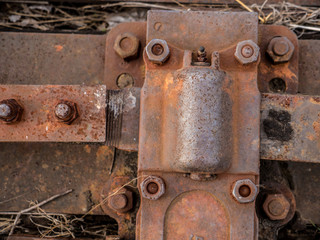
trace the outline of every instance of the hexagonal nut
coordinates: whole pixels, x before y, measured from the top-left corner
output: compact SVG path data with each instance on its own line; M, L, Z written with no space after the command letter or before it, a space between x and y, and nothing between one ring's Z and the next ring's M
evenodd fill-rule
M133 59L137 57L139 55L138 54L140 43L139 39L137 37L130 33L124 33L117 36L114 43L114 49L117 54L122 58L125 60Z
M141 192L142 196L150 200L156 200L160 198L165 192L165 186L164 182L160 177L156 176L149 176L140 184Z
M263 207L264 211L270 220L284 220L287 216L290 210L290 205L289 201L285 198L283 194L269 194L265 200L263 204Z
M241 179L243 180L239 180L234 183L232 189L232 196L240 203L249 203L254 201L255 200L258 193L258 190L255 184L249 179Z
M237 44L235 53L234 55L237 60L242 64L244 65L252 63L257 62L259 58L259 53L260 49L256 43L251 40L244 40L246 41L242 41Z
M108 200L108 206L115 211L119 212L120 213L125 213L129 211L133 208L133 195L132 191L126 188L123 188L118 192L110 197Z
M79 116L79 113L78 108L76 103L66 100L61 100L56 104L55 111L55 115L58 121L64 123L68 125L72 124ZM64 116L62 116L58 109L60 105L65 105L68 109L69 113Z
M152 39L148 44L146 47L146 53L149 60L154 63L160 65L166 62L168 59L170 55L170 50L168 45L166 41L161 39Z
M286 37L274 37L269 43L267 49L267 53L271 58L274 63L279 63L288 62L291 58L294 52L294 46L292 42Z
M1 109L0 118L3 122L8 124L18 122L20 121L24 110L22 106L17 100L13 99L5 99L0 102Z

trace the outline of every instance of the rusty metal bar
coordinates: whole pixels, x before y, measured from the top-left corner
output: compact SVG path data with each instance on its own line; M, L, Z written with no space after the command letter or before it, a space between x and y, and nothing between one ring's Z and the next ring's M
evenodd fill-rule
M0 105L0 141L5 142L104 142L106 133L106 120L105 116L106 96L106 87L102 85L98 85L93 87L72 85L0 85L1 98Z
M319 158L320 150L320 120L319 116L320 110L320 96L293 95L267 94L262 94L261 113L261 153L260 155L262 159L277 160L302 161L305 162L320 162Z
M92 85L101 84L106 85L103 80L104 70L105 47L106 35L61 34L8 32L1 32L1 41L0 50L1 54L0 61L0 84L25 84L38 85L42 84L59 85Z

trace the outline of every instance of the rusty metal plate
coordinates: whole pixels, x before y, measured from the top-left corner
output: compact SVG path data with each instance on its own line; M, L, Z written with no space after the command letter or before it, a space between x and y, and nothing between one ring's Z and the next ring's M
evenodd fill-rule
M319 176L320 166L319 164L299 162L288 162L288 170L292 177L292 181L294 185L294 190L297 207L297 211L299 212L299 215L304 222L304 224L316 223L320 223L320 217L318 213L319 209L315 210L315 206L320 206L320 193L318 189L319 184L320 180Z
M57 85L62 84L67 85L76 84L83 85L103 84L105 43L106 35L59 34L1 32L0 37L1 41L0 48L1 55L0 60L0 84L52 84Z
M120 24L114 28L108 33L106 41L105 58L104 80L106 83L108 89L118 89L122 84L118 82L118 77L122 74L129 74L132 78L132 86L137 87L142 87L144 80L145 71L144 62L142 56L143 51L145 46L146 38L146 22L135 22L133 23L124 23ZM119 49L124 44L120 42L124 42L129 38L124 36L121 38L122 34L129 34L135 37L139 40L139 46L136 54L128 59L124 59L118 55L114 48L116 40L118 40ZM122 49L130 48L133 43L128 40L128 42Z
M195 110L196 99L194 94L205 96L197 102L224 101L208 97L210 93L201 92L201 88L197 86L196 93L192 93L192 87L185 86L184 89L180 79L187 78L188 74L186 70L190 67L191 75L197 78L197 72L208 78L210 74L204 72L204 68L188 66L191 52L186 52L184 57L182 50L173 46L175 45L187 49L195 50L201 46L205 46L210 58L213 51L220 51L221 69L227 72L222 89L225 95L229 95L231 102L237 103L240 107L234 107L231 112L231 105L226 109L230 109L223 117L230 115L234 116L232 125L234 138L238 147L233 148L226 144L229 153L236 159L232 162L229 172L258 173L259 145L259 114L260 94L256 86L256 80L257 76L256 65L244 67L234 58L235 46L238 41L250 39L257 41L258 32L257 15L248 13L234 13L230 14L211 12L184 12L150 11L148 17L148 35L146 39L163 38L168 42L171 52L169 60L161 66L157 66L146 59L146 81L142 89L140 114L140 126L144 126L140 131L140 158L139 167L140 171L147 170L161 169L164 171L177 170L175 160L179 154L177 136L187 129L190 134L196 134L196 128L192 128L192 124L201 124L206 115L197 123L197 113L189 126L187 121L184 129L179 118L188 115L181 115L179 110L184 98L187 111L188 102ZM160 23L164 25L159 31L155 30L154 26ZM238 25L235 27L233 19L239 17ZM184 70L179 70L183 61L185 63ZM237 87L237 82L242 82L241 88ZM224 29L237 29L228 32ZM215 78L215 73L211 73L211 77ZM189 112L190 119L194 114ZM237 90L240 94L232 94ZM222 150L226 156L228 151ZM175 36L179 32L179 39ZM214 114L207 116L214 118ZM198 110L198 115L203 110ZM188 147L183 148L188 151ZM179 171L184 171L180 167ZM210 25L210 31L207 30Z
M110 178L109 174L114 156L114 148L96 144L94 145L59 143L0 143L0 171L1 175L0 182L1 189L0 206L0 212L16 211L20 211L29 207L30 201L42 201L54 195L73 188L72 192L43 206L43 209L48 212L59 213L82 214L86 213L95 205L99 204L101 197L101 192L105 182ZM101 208L97 208L91 214L103 214Z
M300 40L299 43L300 52L299 61L299 92L302 94L316 95L320 95L320 70L319 66L320 58L320 40Z
M1 99L15 99L22 105L24 110L20 122L9 124L2 122L0 126L0 141L5 142L42 142L104 142L106 134L106 120L105 116L106 96L106 88L102 85L94 86L96 87L63 85L58 86L46 85L2 85L0 88ZM62 100L67 100L77 104L79 116L72 124L68 125L58 121L55 115L55 106Z
M295 95L263 94L262 96L261 111L261 159L280 160L302 161L307 162L319 162L320 146L320 118L318 113L320 112L320 98L317 96Z
M255 239L257 235L257 221L252 198L249 202L243 202L232 195L237 186L236 181L245 178L249 179L255 190L258 181L259 167L259 138L260 94L257 87L258 60L259 52L257 45L258 39L258 22L256 14L240 13L192 12L149 11L147 23L147 45L144 55L146 67L146 78L141 93L138 177L140 193L142 197L137 223L137 239ZM244 66L236 59L235 54L238 43L247 39L255 46L252 50L256 60L251 64ZM193 51L197 51L203 45L208 53L208 62L198 62L193 60ZM155 44L160 44L163 49L156 57L152 55ZM161 57L162 53L169 53L170 57ZM155 190L150 186L156 182Z
M232 197L230 190L234 182L239 179L250 178L253 182L258 183L258 178L247 175L230 175L222 174L212 181L195 181L181 174L153 172L145 172L143 177L153 175L160 176L164 181L166 190L164 195L156 201L147 199L142 197L141 202L141 208L137 224L137 234L136 239L193 239L232 239L236 240L245 239L253 239L257 230L257 224L255 212L254 203L240 204Z
M299 46L297 36L289 29L283 26L269 25L259 25L259 43L261 54L261 61L259 65L258 84L260 92L284 92L290 94L294 94L298 92L298 80ZM270 41L276 37L286 37L292 44L294 49L293 54L288 62L278 63L273 63L270 56L267 53L268 46ZM272 87L270 86L273 80L278 81L275 79L280 79L285 82L283 89L278 86Z
M216 13L218 17L212 18L212 12L177 12L173 15L166 11L148 11L147 42L148 42L152 39L163 39L174 46L186 50L198 51L199 46L204 46L208 53L226 48L243 40L251 39L255 40L258 34L257 21L256 22L257 15L244 12L242 13L222 12ZM224 31L227 29L236 29L231 33ZM233 21L236 16L239 20L238 24Z

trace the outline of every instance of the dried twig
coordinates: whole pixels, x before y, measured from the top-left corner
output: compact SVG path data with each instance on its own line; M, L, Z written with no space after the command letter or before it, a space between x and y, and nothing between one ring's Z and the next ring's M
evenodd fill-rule
M148 9L160 9L169 10L188 11L208 8L206 9L221 11L232 11L236 8L242 7L247 11L258 13L260 23L267 24L284 25L295 31L299 35L315 32L319 32L320 22L320 8L301 6L286 2L274 4L268 4L268 0L265 0L262 5L254 4L250 6L243 3L243 0L235 0L234 2L240 4L226 4L222 5L212 4L183 4L178 0L172 0L168 3L150 3L134 1L126 1L103 4L93 4L78 6L53 5L51 4L44 5L16 4L10 6L8 12L4 12L0 14L0 27L17 29L32 28L44 31L51 31L55 30L64 31L95 31L104 32L109 30L121 22L145 21Z
M147 175L143 175L133 179L127 183L118 188L113 191L113 193L112 193L107 196L100 202L91 208L88 212L84 214L81 218L83 218L89 214L90 214L96 209L102 205L103 205L107 202L109 198L115 195L120 191L127 186L131 186L132 188L132 183L133 183L138 180L138 179L147 177Z
M237 2L245 9L250 12L252 12L254 11L240 0L234 0ZM262 21L263 24L264 20L264 19L259 16L259 20Z
M119 7L119 6L123 7L132 8L136 7L143 8L150 8L166 10L182 10L182 8L178 7L172 7L171 5L167 4L156 4L140 2L132 2L128 1L126 2L122 2L112 3L100 5L90 5L83 7L83 9L87 9L92 8L99 7L103 9L115 7Z
M73 191L72 189L71 189L64 192L53 196L37 204L26 209L22 210L19 212L18 212L16 216L13 224L9 233L9 235L10 237L13 233L16 226L17 225L20 218L22 214L29 212L38 208L52 201Z
M307 7L301 6L286 2L283 2L279 4L269 4L259 5L255 4L251 5L251 9L252 9L259 13L259 17L263 18L263 23L268 24L283 25L288 27L293 30L304 29L316 32L320 31L319 29L320 25L320 8L314 7Z

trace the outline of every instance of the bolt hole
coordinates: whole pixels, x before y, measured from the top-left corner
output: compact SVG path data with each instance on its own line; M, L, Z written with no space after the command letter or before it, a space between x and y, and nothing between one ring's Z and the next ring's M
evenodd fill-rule
M149 194L156 194L159 190L159 188L158 184L154 182L150 182L147 186L147 190Z
M126 73L124 73L119 75L116 81L116 83L119 89L129 88L133 87L134 83L134 79L133 78L130 74Z
M156 44L152 46L152 53L157 56L161 55L164 51L164 49L162 45L160 44Z
M239 188L239 192L240 196L245 197L247 197L251 194L251 190L249 186L247 185L243 185Z
M286 83L283 79L279 78L275 78L269 81L269 89L271 92L280 93L284 93L286 90Z

